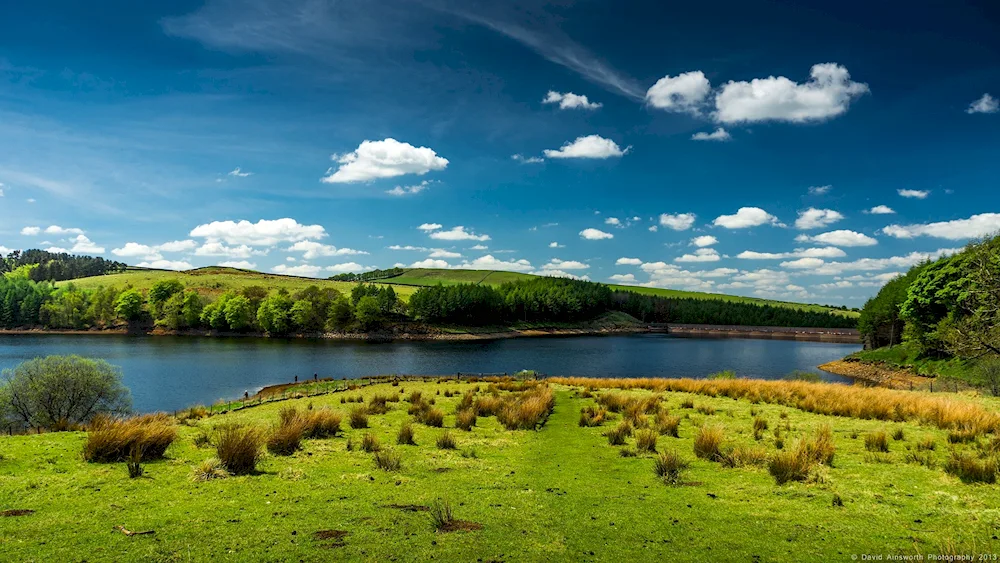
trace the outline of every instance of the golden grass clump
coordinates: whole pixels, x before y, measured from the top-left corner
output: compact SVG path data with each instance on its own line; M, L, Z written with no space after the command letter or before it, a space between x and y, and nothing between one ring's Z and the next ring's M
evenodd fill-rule
M699 458L706 459L712 461L718 461L721 457L720 449L724 436L724 431L722 427L718 426L702 426L696 434L694 441L694 453Z
M368 402L367 408L368 412L373 415L384 414L388 412L390 408L388 404L390 397L379 394L374 394Z
M546 385L536 385L522 392L505 397L504 404L496 414L497 419L507 430L533 430L543 425L554 407L554 395L550 387Z
M716 412L715 408L709 405L700 405L696 407L696 411L702 414L709 415L714 415Z
M614 428L610 429L604 434L608 439L609 445L615 446L624 445L628 437L632 436L633 432L631 424L626 420L622 420Z
M549 382L590 389L616 389L620 390L645 389L657 392L679 392L747 400L785 406L823 415L898 422L915 421L933 425L946 430L964 430L979 435L1000 430L1000 413L990 411L980 404L971 400L932 394L872 387L848 386L834 384L784 380L774 381L743 379L663 379L657 378L611 379L555 377ZM689 408L686 401L681 407Z
M229 425L220 428L216 443L216 453L224 468L230 473L236 475L250 474L255 471L257 464L263 455L264 433L254 426Z
M865 437L865 447L868 452L880 452L885 453L889 452L889 448L888 437L885 431L880 430L867 434Z
M371 453L379 451L381 447L378 437L373 432L367 432L362 436L361 448L364 452Z
M206 481L225 478L229 476L221 461L217 458L209 458L196 465L191 479L197 481Z
M435 427L443 427L445 414L441 409L432 407L422 410L417 416L417 420L426 426Z
M918 451L934 451L936 448L936 442L934 438L928 436L917 442L916 446Z
M682 484L681 473L690 465L675 450L665 450L658 455L654 460L654 473L659 477L663 479L665 483L672 485L678 485Z
M414 436L413 425L409 422L404 422L401 427L397 435L397 444L402 445L416 445Z
M349 423L352 429L359 429L368 428L368 410L364 407L354 407L349 413Z
M738 445L738 446L726 448L722 451L720 461L723 466L731 468L742 467L761 467L767 465L768 461L768 454L767 449L762 446L754 446Z
M391 450L386 449L384 450L376 451L373 456L375 465L378 469L389 472L401 470L401 455Z
M471 408L459 411L456 415L456 428L458 428L467 431L471 431L476 424L477 420L477 416L475 410Z
M457 445L453 435L448 431L446 431L437 438L436 443L437 448L442 449L447 449L452 450L457 449Z
M267 451L275 455L290 455L301 448L301 442L304 431L304 424L301 418L296 417L286 418L282 417L281 423L274 428L269 435L266 442Z
M804 481L810 477L810 473L816 464L827 466L832 464L835 452L835 446L830 428L824 425L818 429L813 439L802 438L795 447L776 453L768 463L768 469L778 485L791 481Z
M682 419L678 416L672 416L662 411L656 414L655 427L659 434L672 437L679 437L679 426Z
M635 432L636 442L636 447L639 451L656 452L657 441L659 436L657 431L650 429L643 429Z
M983 460L978 459L969 452L953 452L944 466L946 472L955 476L965 483L986 483L991 484L996 482L998 469L998 463L996 459L991 457Z
M493 395L487 395L477 398L475 401L475 407L478 416L488 417L489 416L495 416L502 406L503 402L499 396Z
M762 432L768 430L769 426L768 422L765 418L757 416L753 421L753 429L755 433Z
M312 438L324 438L337 436L341 431L341 425L343 417L342 413L326 408L322 408L305 413L302 417L304 427L303 431L305 437Z
M607 418L607 410L600 407L588 406L581 409L579 424L580 427L594 427L601 426Z
M95 417L90 424L86 442L83 449L83 459L92 462L114 462L128 460L135 451L139 461L162 458L166 450L177 437L175 420L164 414L150 414L122 419L101 416Z

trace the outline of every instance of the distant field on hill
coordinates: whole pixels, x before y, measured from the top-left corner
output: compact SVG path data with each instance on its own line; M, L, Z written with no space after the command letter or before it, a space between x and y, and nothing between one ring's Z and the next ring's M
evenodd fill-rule
M348 294L356 282L342 282L265 273L221 267L208 267L182 272L162 270L132 269L124 273L76 279L71 282L82 288L93 288L99 286L123 286L127 284L142 290L148 289L157 281L174 278L180 279L188 288L194 289L205 295L217 295L231 289L238 290L248 286L257 285L273 289L283 288L293 293L311 285L334 288ZM435 269L408 269L402 275L374 282L392 285L400 297L406 300L422 286L453 285L467 283L493 285L533 278L532 274L483 270ZM708 299L776 306L819 312L831 312L851 317L857 317L857 312L832 309L823 306L779 301L748 297L668 289L618 285L611 284L612 288L646 294L674 298Z
M292 293L313 285L323 288L333 288L348 294L356 284L352 282L337 282L321 279L296 277L219 267L208 267L182 272L158 270L135 269L119 274L83 278L59 283L61 285L72 283L81 288L93 288L101 286L123 286L127 284L141 290L149 289L158 281L169 279L178 279L188 288L193 289L204 295L218 295L230 290L238 290L250 286L260 286L272 289L285 289ZM395 288L400 296L406 298L416 291L416 287L400 286Z
M430 286L439 284L444 285L456 285L466 283L494 285L535 277L529 274L483 270L419 269L408 269L400 276L382 280L382 283L389 283L395 285Z

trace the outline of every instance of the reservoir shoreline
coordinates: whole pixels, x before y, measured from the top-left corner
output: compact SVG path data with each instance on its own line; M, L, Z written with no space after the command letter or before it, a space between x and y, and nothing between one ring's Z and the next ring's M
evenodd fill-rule
M483 341L519 338L618 335L643 334L668 334L680 337L699 338L736 338L822 342L842 344L853 344L861 342L856 329L837 329L798 327L749 327L730 325L709 325L667 324L593 328L537 328L482 332L441 332L432 330L420 332L329 333L283 335L279 338L317 339L339 341L398 342L413 341ZM144 330L130 330L123 327L97 330L35 329L0 329L0 335L26 335L147 336L151 337L162 336L262 338L267 339L272 337L262 333L235 333L199 330L172 331L160 329Z

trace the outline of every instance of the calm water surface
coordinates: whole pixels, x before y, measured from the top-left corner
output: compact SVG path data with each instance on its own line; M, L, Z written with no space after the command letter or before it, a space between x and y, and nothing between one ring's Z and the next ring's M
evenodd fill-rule
M551 375L610 377L701 377L725 369L735 370L739 376L770 379L780 378L795 370L817 371L816 366L861 349L859 345L748 339L699 339L657 335L528 338L469 342L404 342L386 343L336 342L328 340L170 337L139 337L100 335L0 335L0 369L12 367L25 360L52 354L71 354L104 359L123 368L125 383L132 391L135 408L142 411L173 410L255 392L266 385L291 381L296 375L305 380L317 372L321 377L352 378L378 374L452 374L458 372L511 372L530 368ZM838 375L822 374L828 381L848 381Z

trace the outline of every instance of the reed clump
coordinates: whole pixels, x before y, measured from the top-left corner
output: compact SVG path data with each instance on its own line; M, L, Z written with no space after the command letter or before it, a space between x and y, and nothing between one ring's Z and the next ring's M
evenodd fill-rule
M263 447L265 440L264 432L254 426L228 425L219 429L218 436L216 440L216 453L224 468L230 473L236 475L252 474L263 455Z
M666 484L673 485L678 485L682 484L682 473L690 464L674 450L665 450L658 455L654 460L654 473L663 480Z
M594 427L601 426L607 418L607 410L600 407L588 406L582 408L579 421L579 427Z
M413 425L409 422L404 422L401 427L397 435L397 445L416 445L414 434Z
M83 449L83 459L92 462L116 462L129 460L134 452L138 452L138 461L143 461L162 458L166 450L177 437L177 431L174 419L164 414L150 414L127 418L114 418L103 416L95 417L89 425L87 440Z
M718 426L702 426L695 435L694 444L694 452L696 457L713 461L719 461L721 458L720 447L724 438L724 431L722 427Z

